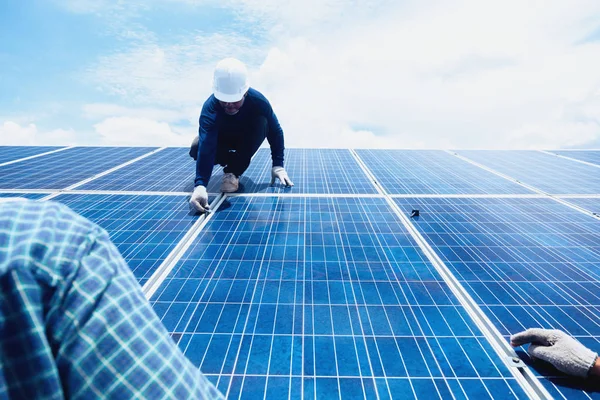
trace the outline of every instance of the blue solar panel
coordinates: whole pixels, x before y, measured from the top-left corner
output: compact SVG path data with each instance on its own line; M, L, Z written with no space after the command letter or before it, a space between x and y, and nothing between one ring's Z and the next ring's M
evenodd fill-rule
M590 151L572 150L568 151L567 150L563 151L550 151L553 153L572 158L579 160L588 162L593 163L600 166L600 151Z
M456 151L461 155L511 177L551 194L600 194L600 172L598 168L537 151L496 151L474 150L472 151Z
M58 149L61 147L41 146L0 146L0 164L7 162L12 161L31 156Z
M81 147L74 148L6 166L0 168L0 188L9 189L62 189L149 152L153 148L99 147Z
M399 221L383 198L234 197L229 199L214 215L151 300L156 311L182 350L230 398L300 399L305 398L451 398L527 397L523 391Z
M294 188L284 188L279 183L274 187L270 187L272 163L270 149L261 148L255 155L248 170L243 174L240 180L240 193L287 193L318 194L377 194L376 189L367 176L353 157L349 150L333 149L286 149L285 156L285 168L294 184ZM218 192L221 181L221 176L217 176L210 180L208 188L210 192Z
M189 148L168 148L95 180L77 188L85 190L112 190L129 191L190 192L194 190L195 162L188 154ZM222 175L220 167L216 166L212 175Z
M531 191L517 184L477 167L443 151L431 150L424 151L406 150L356 150L357 153L388 194L485 194L489 193L506 194L518 194L531 193Z
M0 191L0 198L13 197L18 197L30 199L34 200L36 199L40 199L46 196L50 193L43 194L39 193L1 193Z
M198 217L189 213L188 196L148 196L109 195L69 194L59 196L53 199L67 205L75 211L101 226L109 233L111 238L129 265L139 282L143 285L191 227Z
M596 197L597 198L564 198L563 200L583 208L589 211L600 215L600 198Z
M576 211L547 198L483 198L475 199L407 198L395 200L406 213L417 207L421 215L413 223L457 278L494 323L503 335L507 336L531 327L554 328L563 330L575 336L591 348L600 351L600 222L588 215ZM543 368L537 370L552 380L542 380L556 397L575 395L575 390L565 386L581 387L580 383L553 369ZM586 393L592 397L600 399L600 393Z

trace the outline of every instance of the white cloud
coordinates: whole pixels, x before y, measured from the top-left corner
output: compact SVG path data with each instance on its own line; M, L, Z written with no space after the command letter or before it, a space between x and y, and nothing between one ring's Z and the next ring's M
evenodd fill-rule
M102 143L106 145L121 146L149 145L156 146L185 146L190 144L194 136L190 134L178 132L166 123L146 118L116 117L110 117L93 126L100 136Z
M600 14L600 2L587 0L510 1L500 2L466 0L455 2L403 2L291 0L283 7L275 0L239 0L235 6L241 20L271 34L269 42L261 45L239 34L219 34L199 35L177 45L163 46L148 44L103 58L87 74L103 91L120 96L135 108L112 108L105 105L88 107L85 113L99 117L128 117L152 120L166 133L165 122L177 122L179 108L189 121L188 130L195 130L195 120L203 101L210 93L210 79L214 63L220 58L232 55L260 68L252 68L253 86L266 94L271 101L286 133L286 145L291 146L328 147L495 148L585 146L600 139L599 92L600 42L581 43L595 29L594 22ZM170 0L202 6L207 1L187 0ZM223 2L224 6L234 7L233 2Z
M160 46L156 44L146 44L138 46L129 51L103 57L82 78L86 81L94 82L100 90L118 96L132 104L148 106L186 107L195 104L199 111L205 99L210 95L212 72L214 66L219 59L232 55L248 61L256 57L254 50L249 39L238 35L213 34L208 36L196 36L181 44L166 46Z
M72 130L55 129L53 130L40 132L35 124L22 125L12 121L4 121L0 127L0 145L69 145L77 143L77 133Z
M176 122L197 120L199 111L196 107L175 109L163 107L128 107L116 104L108 103L90 103L82 107L83 114L86 118L93 119L102 119L110 117L125 117L144 118L164 122Z
M317 41L300 38L283 42L270 52L256 77L256 86L266 89L289 135L288 143L317 146L348 143L355 134L347 127L377 125L385 136L378 142L408 148L501 148L585 145L600 137L599 116L588 115L587 119L575 118L564 111L570 109L596 109L590 104L598 102L598 71L600 67L600 42L583 45L574 44L590 31L589 16L600 14L599 4L585 1L572 3L544 2L544 7L525 6L518 2L497 3L464 1L461 6L440 6L404 16L394 13L361 26L338 31Z

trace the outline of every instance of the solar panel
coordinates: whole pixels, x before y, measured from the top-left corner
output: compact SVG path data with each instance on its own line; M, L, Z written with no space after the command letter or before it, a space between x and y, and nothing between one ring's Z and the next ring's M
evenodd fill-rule
M181 192L190 192L194 190L195 162L188 154L189 148L167 148L152 155L90 182L77 189L86 190L107 190L130 191ZM221 168L216 166L212 175L220 174Z
M0 189L62 189L149 152L154 148L100 147L81 147L74 148L25 161L0 167Z
M547 198L466 198L456 199L410 198L394 200L407 212L416 207L420 209L420 215L413 223L479 305L492 320L503 335L508 336L531 327L554 328L563 330L575 336L591 348L600 349L600 293L600 222L588 215L576 211ZM542 381L557 398L568 398L579 393L578 382L553 369L538 371L551 379ZM597 398L599 393L586 393Z
M45 152L52 151L60 148L61 147L43 146L0 146L0 164L7 162L14 161L23 158L44 153Z
M278 181L274 188L270 186L272 165L270 149L261 148L254 157L249 168L240 179L240 193L285 193L308 194L376 194L377 192L374 186L355 160L348 149L286 149L284 162L286 171L295 186L291 188L283 188ZM220 184L220 175L210 181L208 188L209 192L218 192Z
M600 166L600 151L592 151L572 150L568 151L566 150L564 151L550 151L553 153L579 160L589 162Z
M489 151L481 150L465 151L461 150L457 153L506 175L551 194L595 194L600 193L600 174L598 168L537 151Z
M584 197L576 198L570 197L568 198L564 198L564 200L572 204L574 204L587 210L593 213L600 215L600 197L590 198L582 198Z
M15 197L25 198L34 200L36 199L40 199L48 195L49 194L35 193L6 193L0 192L0 198Z
M202 228L169 275L150 300L178 346L231 398L299 399L304 398L480 398L526 397L525 393L457 298L433 267L360 165L366 166L407 215L415 207L421 215L412 222L506 339L511 333L533 326L556 327L571 333L591 349L600 350L600 221L552 200L449 153L441 151L357 151L360 163L349 149L286 149L286 168L296 187L292 188L270 187L271 150L264 148L257 153L241 181L243 196L229 197ZM57 199L106 229L141 283L145 284L199 220L188 212L188 201L194 175L194 163L184 148L169 148L147 155L156 148L73 148L0 167L0 197L17 196L40 199L53 192ZM541 152L515 151L462 151L458 153L539 189L568 196L561 199L595 213L600 211L600 179L596 167ZM543 383L556 398L600 398L595 386L570 379L539 363L532 364ZM148 156L77 187L78 193L63 189L143 155ZM217 194L222 171L216 167L208 189ZM13 154L15 149L0 146L0 157Z
M188 196L110 195L76 194L65 194L52 199L67 205L75 211L99 225L106 230L139 281L143 285L195 222L198 216L189 214Z
M531 193L531 191L515 183L500 177L466 162L444 151L430 150L417 151L413 150L355 150L373 174L377 180L389 194L485 194L489 193L506 194L518 194Z
M384 398L409 397L426 398L473 397L526 398L525 394L480 332L382 198L337 198L235 197L229 199L211 219L150 301L183 352L230 398Z

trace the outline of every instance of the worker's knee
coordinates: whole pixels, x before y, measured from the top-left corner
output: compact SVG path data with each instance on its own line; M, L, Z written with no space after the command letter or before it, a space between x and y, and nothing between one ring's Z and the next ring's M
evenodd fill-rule
M195 160L197 160L198 150L199 136L196 136L194 139L190 148L189 155Z

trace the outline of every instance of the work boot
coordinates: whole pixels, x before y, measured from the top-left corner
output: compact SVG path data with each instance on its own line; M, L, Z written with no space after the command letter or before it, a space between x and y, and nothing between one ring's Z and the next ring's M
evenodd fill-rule
M237 191L238 189L239 183L239 179L232 173L225 173L222 180L221 188L221 192L226 193L232 193Z

